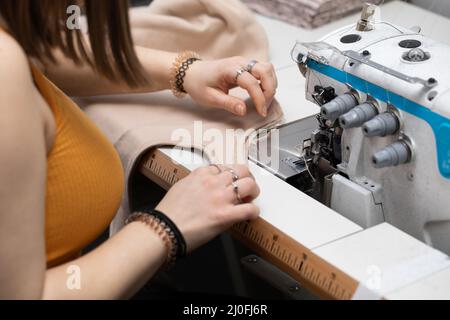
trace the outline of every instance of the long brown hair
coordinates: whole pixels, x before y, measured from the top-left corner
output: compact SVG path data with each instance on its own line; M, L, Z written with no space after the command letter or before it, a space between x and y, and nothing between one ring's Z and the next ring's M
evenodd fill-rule
M70 58L77 64L87 63L101 74L113 81L123 81L132 87L147 84L142 68L134 50L130 29L128 13L128 0L0 0L0 13L6 22L10 32L25 50L28 55L36 58L43 62L48 61L56 62L52 50L59 49L66 56ZM89 31L89 44L86 44L81 31L77 29L72 30L65 25L69 16L66 9L72 5L79 5L84 11L87 20Z

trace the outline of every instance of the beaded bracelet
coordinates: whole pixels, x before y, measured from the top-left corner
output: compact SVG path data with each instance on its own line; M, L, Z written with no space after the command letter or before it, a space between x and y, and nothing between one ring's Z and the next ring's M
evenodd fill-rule
M198 54L194 52L190 51L185 51L187 52L180 53L175 60L171 69L171 79L170 83L172 92L176 98L183 98L187 93L184 87L184 79L189 68L194 62L201 60Z
M186 243L184 238L179 230L167 216L156 210L152 210L148 212L139 212L132 215L126 220L126 224L134 222L139 222L143 223L155 232L163 241L167 250L166 267L168 268L174 265L177 259L186 256Z

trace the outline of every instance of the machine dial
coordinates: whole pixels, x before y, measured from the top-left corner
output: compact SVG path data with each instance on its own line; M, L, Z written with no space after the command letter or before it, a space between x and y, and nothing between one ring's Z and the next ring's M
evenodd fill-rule
M403 55L403 59L410 62L422 62L427 60L430 59L430 54L426 52L420 48L413 48Z

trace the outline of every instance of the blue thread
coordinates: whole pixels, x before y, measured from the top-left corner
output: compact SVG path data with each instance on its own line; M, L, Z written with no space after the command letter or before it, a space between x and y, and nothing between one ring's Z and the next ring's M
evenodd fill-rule
M340 82L348 84L358 91L363 92L379 100L390 104L427 122L431 127L435 135L436 143L436 147L438 155L438 165L441 175L450 180L450 119L444 117L423 106L384 89L374 84L348 73L330 66L322 64L313 60L309 59L308 65L311 69L323 74Z

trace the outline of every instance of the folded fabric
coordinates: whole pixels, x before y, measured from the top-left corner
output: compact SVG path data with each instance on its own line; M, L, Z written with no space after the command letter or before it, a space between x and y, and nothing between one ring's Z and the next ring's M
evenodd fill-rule
M77 99L78 103L106 134L115 145L121 157L128 182L121 207L112 225L112 234L120 229L131 210L130 200L133 196L133 191L129 188L136 164L145 151L155 146L172 145L191 147L204 151L205 157L216 162L221 162L219 155L225 153L227 160L246 152L246 130L260 128L279 121L283 115L280 106L275 102L270 109L268 117L263 118L256 114L253 107L249 106L249 115L244 118L235 116L222 110L207 110L198 106L189 98L180 100L173 97L170 92L161 92L148 94L114 96ZM171 51L195 50L204 58L220 58L239 55L264 61L268 60L268 45L265 31L256 21L251 11L238 0L156 0L148 7L133 9L131 13L132 32L137 45L150 48ZM217 134L225 137L227 130L239 130L241 136L235 135L236 146L232 148L227 147L223 150L209 148L204 139L196 139L181 141L176 140L177 133L184 132L191 136ZM242 91L237 90L232 93L247 98Z
M251 9L263 15L284 21L291 24L306 28L315 28L339 19L361 9L363 4L368 1L356 0L243 0Z

